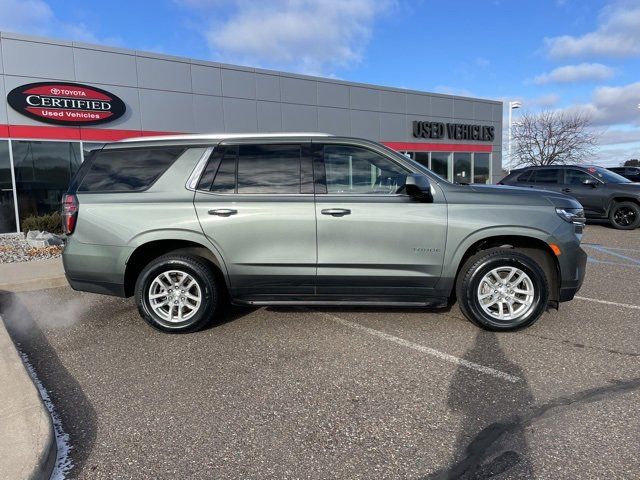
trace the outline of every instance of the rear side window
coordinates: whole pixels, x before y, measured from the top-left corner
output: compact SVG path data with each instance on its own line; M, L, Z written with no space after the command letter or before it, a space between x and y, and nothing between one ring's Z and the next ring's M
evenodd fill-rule
M216 193L263 194L297 194L301 192L301 145L297 144L291 145L263 144L265 145L240 145L227 148L217 168L210 191Z
M237 193L242 194L293 194L300 193L300 171L301 149L300 145L241 145L239 148L237 182Z
M538 183L555 184L559 183L559 169L543 169L539 170L534 170L530 179L529 182Z
M82 180L78 192L129 192L142 191L148 189L175 161L185 150L185 147L159 147L157 148L140 148L109 150L102 150L95 154L91 162L90 168Z
M532 174L532 171L528 170L530 171L526 171L518 176L517 178L517 182L522 183L530 182L529 181Z
M587 180L594 180L594 177L583 171L575 169L566 169L565 184L579 185L583 184Z

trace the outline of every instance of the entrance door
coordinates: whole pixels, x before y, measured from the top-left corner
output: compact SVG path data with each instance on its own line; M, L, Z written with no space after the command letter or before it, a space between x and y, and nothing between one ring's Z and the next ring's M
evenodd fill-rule
M311 160L304 152L309 149L303 145L265 143L228 145L217 148L203 176L203 180L195 196L195 207L205 235L223 257L229 274L233 297L240 300L263 301L276 300L278 295L314 295L316 263L316 229Z
M8 141L0 141L0 233L11 233L16 232L15 211L13 183L11 173L11 164L9 154L9 145Z
M388 156L365 147L325 143L318 146L319 150L315 155L314 170L316 177L316 208L318 247L317 293L319 297L346 297L352 295L371 300L425 301L441 275L447 227L447 208L441 195L437 194L435 203L418 203L403 193L406 176L411 172Z

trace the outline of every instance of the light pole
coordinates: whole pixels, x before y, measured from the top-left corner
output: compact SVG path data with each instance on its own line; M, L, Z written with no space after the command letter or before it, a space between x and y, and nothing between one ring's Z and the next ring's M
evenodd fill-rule
M511 143L512 145L512 110L519 108L521 108L522 104L520 101L510 101L509 103L508 138L508 165L510 165L512 160L511 156L512 152Z

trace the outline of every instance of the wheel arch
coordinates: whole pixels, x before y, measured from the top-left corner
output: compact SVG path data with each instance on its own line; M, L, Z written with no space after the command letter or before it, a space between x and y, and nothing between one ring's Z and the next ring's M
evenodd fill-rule
M606 212L608 218L614 205L618 203L626 202L630 202L634 203L640 207L640 200L637 198L616 194L609 199Z
M499 247L510 248L526 254L534 259L544 271L550 284L550 302L554 302L554 307L559 303L560 281L560 266L558 260L550 246L546 241L539 237L525 234L510 234L493 232L492 234L479 238L475 238L463 245L457 251L452 265L455 266L455 271L450 273L450 281L449 290L452 294L460 272L467 260L481 251Z
M126 297L130 297L134 294L135 284L138 277L144 267L155 258L170 253L176 253L195 256L204 259L212 269L217 280L229 290L229 280L225 265L221 258L212 251L209 247L202 243L193 239L175 238L162 238L160 239L149 239L138 244L127 260L126 265L124 279L124 291Z

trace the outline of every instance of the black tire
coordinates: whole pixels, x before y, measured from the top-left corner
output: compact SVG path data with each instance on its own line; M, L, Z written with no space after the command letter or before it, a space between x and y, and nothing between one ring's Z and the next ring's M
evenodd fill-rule
M153 327L161 331L171 333L184 333L193 332L203 328L212 321L218 308L218 301L219 295L216 281L213 271L201 258L189 255L167 254L152 261L142 270L136 282L135 289L135 298L139 313L143 319ZM150 290L153 281L161 274L170 271L177 271L189 274L198 285L190 292L200 293L201 301L199 308L185 321L169 321L161 316L151 307ZM170 308L173 316L173 311L183 307L174 306ZM188 310L185 306L184 310Z
M609 220L612 226L617 229L626 230L632 230L640 226L640 208L636 203L628 201L621 202L615 202L610 209Z
M467 260L461 269L459 273L456 285L456 293L460 308L465 317L482 328L493 331L508 331L520 329L531 325L538 320L546 310L549 298L549 282L544 271L536 261L529 256L514 249L496 248L482 251ZM530 307L519 316L513 319L498 320L486 312L480 304L479 295L480 284L484 276L493 270L500 267L516 267L528 276L533 287L533 300Z

